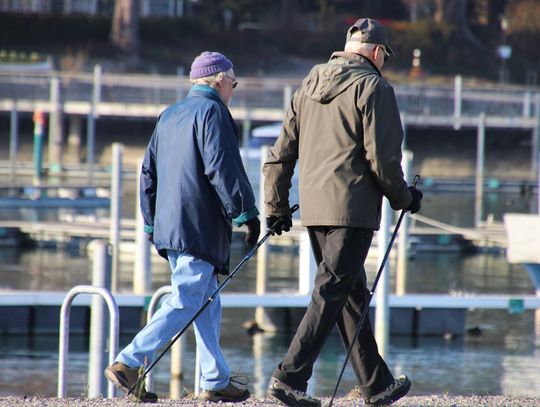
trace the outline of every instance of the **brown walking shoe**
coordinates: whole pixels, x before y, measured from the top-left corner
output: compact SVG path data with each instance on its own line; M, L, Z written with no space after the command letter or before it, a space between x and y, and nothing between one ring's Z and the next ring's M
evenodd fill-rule
M108 380L115 384L116 387L122 390L127 394L131 388L137 381L139 377L139 369L130 367L120 362L116 362L106 368L104 373ZM142 402L155 403L158 399L157 393L147 391L143 380L141 382L133 391L131 395Z
M250 398L250 393L246 386L247 386L247 377L243 376L232 376L229 382L225 388L220 390L204 390L200 393L199 398L201 401L220 402L240 402Z

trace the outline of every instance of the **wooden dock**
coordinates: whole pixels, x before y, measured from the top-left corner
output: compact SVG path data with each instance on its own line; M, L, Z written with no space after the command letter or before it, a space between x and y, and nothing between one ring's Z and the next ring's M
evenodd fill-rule
M466 311L471 310L485 309L504 310L514 313L521 313L527 310L540 309L540 297L531 295L453 295L431 294L409 294L399 296L390 294L389 305L391 310L390 327L390 335L464 335L466 331ZM60 307L66 295L64 292L26 291L6 290L0 292L0 331L4 333L33 334L56 334L59 330ZM225 292L220 294L222 306L226 308L247 308L264 307L267 312L269 324L273 324L276 330L295 330L310 300L310 295L301 295L295 292L277 292L258 295L253 293ZM120 332L125 333L135 333L142 327L150 295L118 294L114 296L120 311ZM91 295L79 295L73 302L71 333L89 334ZM375 297L371 304L371 313L375 310L376 302Z
M497 248L504 249L507 245L506 232L502 223L485 224L475 228L465 228L457 227L416 214L412 216L413 221L409 231L412 243L417 250L434 251L456 251L468 249L472 247L483 248ZM108 239L109 235L110 219L90 217L83 217L67 218L63 221L38 221L0 220L0 229L9 230L13 233L23 234L33 240L65 243L73 239ZM295 225L289 233L274 238L274 243L278 245L288 245L297 242L305 228L299 226L299 222L295 220ZM122 219L120 233L122 242L135 242L135 219ZM244 232L244 228L234 228L234 232Z

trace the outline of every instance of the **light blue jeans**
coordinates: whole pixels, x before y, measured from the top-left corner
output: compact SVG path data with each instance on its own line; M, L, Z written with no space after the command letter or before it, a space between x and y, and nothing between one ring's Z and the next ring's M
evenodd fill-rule
M217 276L212 265L193 256L168 249L167 253L172 272L171 280L172 294L163 301L161 307L153 316L147 325L138 333L130 344L120 352L116 360L136 369L145 364L145 358L148 364L154 361L155 353L168 343L185 325L192 318L218 287ZM219 294L195 320L194 325L197 346L199 350L201 367L201 387L206 390L220 390L227 386L230 376L230 371L220 347L219 341L220 337L221 309Z

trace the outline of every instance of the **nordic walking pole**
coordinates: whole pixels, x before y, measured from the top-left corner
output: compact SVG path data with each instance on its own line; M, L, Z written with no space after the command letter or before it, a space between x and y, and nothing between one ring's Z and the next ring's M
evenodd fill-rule
M345 369L355 342L360 332L365 319L369 310L370 303L375 291L376 287L381 276L388 258L401 223L407 210L402 210L392 235L388 246L381 263L372 287L370 291L368 300L362 313L354 336L347 351L346 357L339 375L338 379L328 406L331 407L336 394ZM416 175L411 186L415 187L420 179L420 175Z
M270 236L274 234L274 227L277 226L276 222L269 230L249 252L223 282L207 300L191 319L187 323L182 329L182 330L175 335L161 353L144 371L139 377L137 381L129 390L127 394L128 396L133 393L139 384L144 380L146 376L165 354L172 346L185 332L197 318L216 297L218 294L224 287L253 255L257 250ZM290 209L291 215L299 209L299 205L295 204Z

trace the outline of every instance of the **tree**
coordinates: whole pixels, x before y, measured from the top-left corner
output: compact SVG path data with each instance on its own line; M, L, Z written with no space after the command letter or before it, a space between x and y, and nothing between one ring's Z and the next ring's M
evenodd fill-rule
M111 35L110 36L112 43L120 50L128 54L135 59L138 57L139 45L138 37L139 17L139 1L135 0L115 0L115 5L112 23Z

